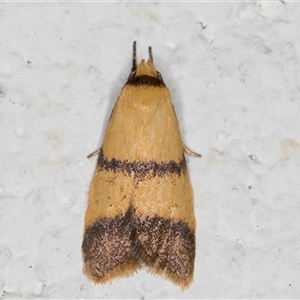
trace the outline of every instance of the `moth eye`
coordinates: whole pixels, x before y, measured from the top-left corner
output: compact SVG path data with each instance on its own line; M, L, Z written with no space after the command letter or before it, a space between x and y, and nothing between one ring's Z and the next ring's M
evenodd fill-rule
M163 81L163 79L161 73L157 71L157 77L162 83Z
M135 70L131 72L128 78L128 81L131 81L136 75L136 71Z

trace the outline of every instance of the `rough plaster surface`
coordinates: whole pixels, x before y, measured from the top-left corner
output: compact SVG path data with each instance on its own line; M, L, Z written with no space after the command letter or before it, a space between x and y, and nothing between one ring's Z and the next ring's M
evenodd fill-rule
M300 157L299 97L300 43L300 3L276 2L215 3L0 3L0 12L0 116L1 136L0 161L0 295L1 299L16 298L81 298L296 298L300 298L300 221L299 177ZM162 74L172 94L184 141L190 148L203 154L203 159L187 158L195 196L195 208L197 220L197 250L194 284L185 292L167 282L144 271L104 286L94 286L82 275L81 248L84 215L89 186L96 163L96 158L87 160L86 156L99 147L111 109L130 71L131 65L131 50L133 39L138 41L138 59L147 58L147 46L152 45L156 67Z

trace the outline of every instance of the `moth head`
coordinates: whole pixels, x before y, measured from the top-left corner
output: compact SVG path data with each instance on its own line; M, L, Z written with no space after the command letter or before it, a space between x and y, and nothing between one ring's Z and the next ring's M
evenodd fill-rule
M152 62L149 58L147 62L143 59L142 59L140 63L137 67L135 73L136 71L136 76L149 75L147 76L157 77L157 72L154 66L153 61Z
M136 42L134 42L133 45L133 65L128 79L128 83L134 81L134 79L145 76L148 77L152 77L156 79L157 79L158 83L155 85L160 85L160 83L164 85L163 79L159 71L156 70L153 61L152 49L151 47L147 48L149 49L149 58L147 61L143 59L141 60L140 64L137 65L136 60Z

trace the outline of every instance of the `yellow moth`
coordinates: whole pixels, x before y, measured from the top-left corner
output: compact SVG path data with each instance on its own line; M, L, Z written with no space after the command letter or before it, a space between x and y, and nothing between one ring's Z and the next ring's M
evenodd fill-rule
M146 267L151 272L171 281L184 289L190 286L193 279L195 252L195 221L192 190L185 160L184 151L195 156L200 156L191 151L183 144L176 116L169 91L165 84L161 75L154 67L151 47L149 47L149 60L136 65L136 42L133 46L133 67L110 116L101 148L89 156L99 155L97 166L90 188L89 197L85 218L82 248L84 267L83 271L87 278L98 284L104 284L116 278L129 276L142 267Z

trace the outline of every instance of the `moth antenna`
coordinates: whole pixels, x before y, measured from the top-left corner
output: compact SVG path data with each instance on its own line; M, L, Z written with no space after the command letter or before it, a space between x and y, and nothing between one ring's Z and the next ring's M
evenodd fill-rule
M136 60L136 41L134 41L133 44L133 60L132 71L136 69L137 65Z
M148 49L149 53L149 58L152 63L153 63L153 59L152 48L150 45Z

